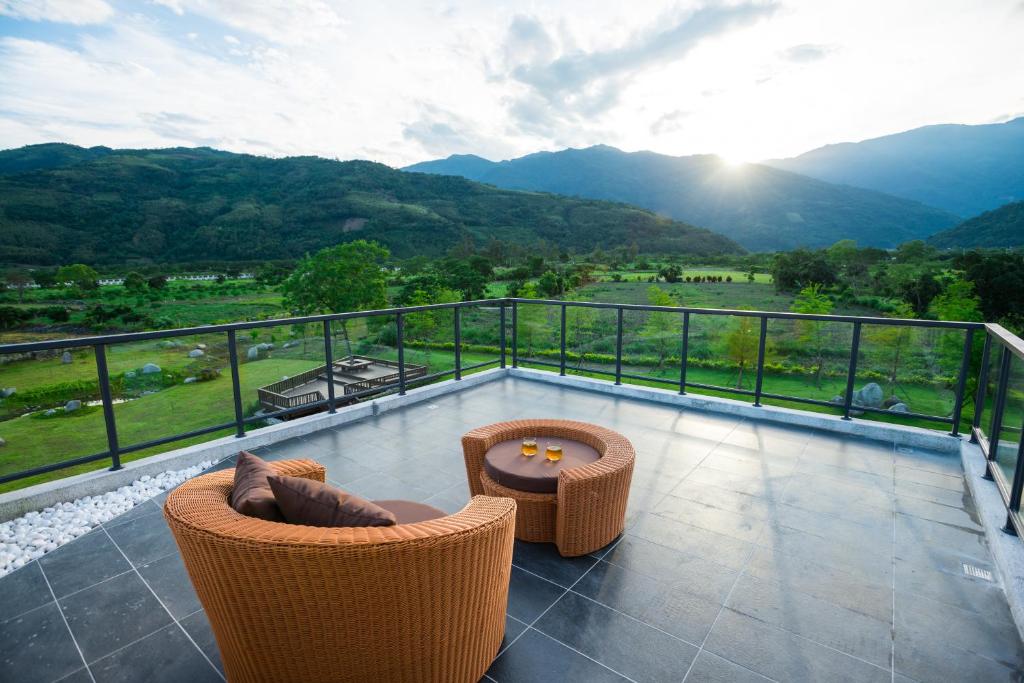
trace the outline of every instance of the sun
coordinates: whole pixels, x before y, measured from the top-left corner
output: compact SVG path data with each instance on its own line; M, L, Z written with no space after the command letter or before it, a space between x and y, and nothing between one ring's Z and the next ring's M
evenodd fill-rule
M717 155L724 165L731 168L737 168L749 163L749 159L744 155L731 151L729 152L718 152Z

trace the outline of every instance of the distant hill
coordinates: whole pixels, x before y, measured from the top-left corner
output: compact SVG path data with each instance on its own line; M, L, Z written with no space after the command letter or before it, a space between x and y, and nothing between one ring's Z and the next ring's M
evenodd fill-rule
M1009 204L970 219L950 229L932 236L928 241L936 247L945 248L1001 248L1024 247L1024 201Z
M892 247L907 240L923 238L958 223L958 216L911 201L868 190L832 184L758 164L731 166L712 155L674 157L648 152L627 153L606 145L587 148L538 153L503 162L487 162L479 157L456 156L406 167L406 171L463 176L503 188L533 190L625 202L720 232L752 250L788 249L800 246L821 247L849 237L866 246Z
M834 144L816 149L796 157L764 162L774 167L835 183L842 183L875 190L914 200L964 216L972 216L1024 198L1024 116L1004 123L981 125L934 125L855 143Z
M483 246L491 236L530 248L543 239L564 248L586 250L638 243L646 250L703 255L743 251L735 242L711 232L623 204L498 189L459 178L406 173L366 161L337 162L316 157L273 159L208 149L114 150L50 144L0 152L0 228L0 262L31 265L144 261L169 262L294 258L323 247L358 238L377 239L399 256L440 255L469 235Z

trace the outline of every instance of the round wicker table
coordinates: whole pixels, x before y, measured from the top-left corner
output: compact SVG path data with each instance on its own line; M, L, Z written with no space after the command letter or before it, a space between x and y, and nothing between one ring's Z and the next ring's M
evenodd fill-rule
M512 498L517 502L516 539L532 542L554 542L563 556L585 555L603 547L616 538L624 529L626 508L635 457L633 446L624 436L609 429L588 423L564 420L536 419L499 423L477 428L463 436L462 441L469 485L473 494ZM537 467L544 466L539 460L544 458L543 445L546 440L558 440L567 451L572 441L592 449L599 456L588 463L558 469L556 487L550 492L526 491L501 483L488 473L485 463L488 451L503 442L521 442L524 437L538 437Z

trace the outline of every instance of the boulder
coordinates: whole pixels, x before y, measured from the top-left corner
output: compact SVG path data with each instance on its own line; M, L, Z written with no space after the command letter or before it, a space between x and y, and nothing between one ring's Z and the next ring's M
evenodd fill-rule
M69 413L80 409L82 404L80 400L69 400L64 407L64 411Z
M124 378L127 379L135 379L137 375L137 374L134 370L130 370L126 372L125 371Z
M197 343L194 348L201 350L205 350L207 349L207 345L203 343Z
M204 350L198 349L194 349L188 353L188 358L199 358L205 355Z
M246 354L247 360L252 361L258 360L260 355L261 349L257 346L253 346L248 349Z
M152 374L156 374L161 372L161 367L153 363L147 363L142 367L141 371L143 375Z
M4 447L6 444L6 440L1 437L0 438L0 448Z
M184 379L184 383L187 384L198 382L197 377L192 376Z
M882 407L888 409L897 404L902 402L895 396L889 396L884 400Z
M899 402L890 406L888 409L889 412L900 413L909 413L909 407L905 403Z
M71 352L66 351L61 355L61 360L62 364L71 364L73 360Z
M884 393L881 387L876 383L872 382L865 385L853 395L853 404L860 406L876 408L881 407L884 399Z
M300 342L296 341L289 341L284 343L282 348L284 349L288 349L293 348L299 346Z
M0 390L0 397L5 398L12 396L16 393L16 387L7 387Z
M47 416L52 416L56 414L58 410L54 409L49 409L45 411L44 415Z

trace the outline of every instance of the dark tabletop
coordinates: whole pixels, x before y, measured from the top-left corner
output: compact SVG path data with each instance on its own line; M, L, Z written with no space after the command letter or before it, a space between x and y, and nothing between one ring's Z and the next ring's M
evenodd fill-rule
M494 445L485 453L484 466L485 470L492 479L503 486L518 490L539 493L557 493L557 480L560 471L582 466L596 461L601 457L597 450L586 444L568 439L552 437L537 437L538 454L530 457L521 455L522 439L504 441ZM546 446L550 443L558 443L562 445L563 458L559 461L551 462L545 456Z

